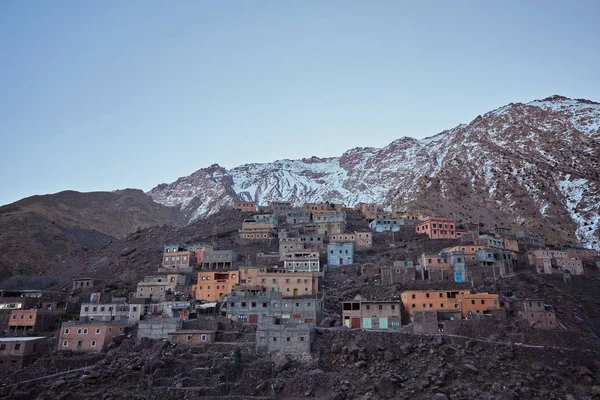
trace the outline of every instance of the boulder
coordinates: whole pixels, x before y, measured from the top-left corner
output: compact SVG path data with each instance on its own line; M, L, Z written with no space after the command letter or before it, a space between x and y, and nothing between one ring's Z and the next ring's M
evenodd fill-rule
M289 365L290 361L287 355L280 352L277 352L272 355L271 359L274 364L275 373L276 372L280 372L286 369Z
M396 393L396 384L397 380L388 376L384 376L386 377L381 378L379 382L377 383L376 388L378 394L383 397L390 398L394 397Z

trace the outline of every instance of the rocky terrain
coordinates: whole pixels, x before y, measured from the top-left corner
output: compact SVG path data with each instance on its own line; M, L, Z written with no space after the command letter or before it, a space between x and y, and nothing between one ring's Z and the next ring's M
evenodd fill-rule
M56 265L117 240L125 237L137 229L166 224L180 227L185 222L178 210L155 203L140 190L127 189L111 192L100 192L82 193L71 191L60 192L56 194L30 197L5 206L0 207L0 279L17 274L32 275L42 273L52 265Z
M454 215L457 221L500 225L518 230L530 230L553 243L580 242L600 249L600 104L586 100L572 100L558 95L524 104L514 103L477 117L471 122L421 140L403 137L380 149L370 148L353 148L339 157L276 161L271 163L244 165L228 170L217 165L199 170L170 184L161 184L147 193L158 203L179 208L192 221L214 213L222 207L231 206L237 198L265 204L272 200L288 200L295 203L327 201L342 202L351 206L359 202L374 202L390 207L418 208L435 214Z

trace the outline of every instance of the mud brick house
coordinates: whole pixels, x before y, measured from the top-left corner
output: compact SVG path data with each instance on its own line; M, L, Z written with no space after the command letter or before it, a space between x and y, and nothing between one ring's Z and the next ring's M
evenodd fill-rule
M258 324L260 315L270 315L271 299L275 293L281 296L279 292L264 292L259 288L256 290L235 290L230 293L224 298L226 315L231 320L244 323Z
M293 210L289 211L285 214L286 218L286 222L289 224L294 224L292 225L299 224L310 223L311 221L311 215L310 211L304 210Z
M257 351L264 351L269 353L278 352L297 354L310 353L311 345L314 335L314 330L308 323L294 323L278 324L276 318L265 318L263 322L258 325L256 333L256 345Z
M416 269L412 261L394 261L393 266L379 266L379 272L380 280L382 285L389 285L397 283L404 283L409 282L415 279Z
M481 265L494 267L493 273L500 277L510 275L514 272L514 268L518 262L514 255L511 251L496 249L491 249L489 248L476 251L477 265Z
M243 212L256 212L257 210L257 206L255 202L249 201L236 201L235 206L235 210Z
M475 245L462 244L444 249L441 251L444 253L449 253L457 251L463 252L465 257L465 262L467 266L477 265L476 251L485 249L485 246Z
M165 245L163 254L162 267L158 272L191 272L195 266L202 263L205 253L212 251L213 249L212 245L200 244L184 244L182 245L176 244L174 245Z
M401 325L401 303L398 301L383 301L365 300L359 294L353 301L342 302L342 319L344 326L350 328L373 329L398 329Z
M202 270L228 270L235 269L238 259L238 255L235 251L231 250L216 250L205 254L202 264Z
M91 289L93 288L95 284L95 280L92 278L75 278L74 277L73 282L72 290L85 289Z
M279 241L279 251L280 259L282 262L285 258L285 255L288 253L304 250L305 246L300 237L289 237L284 239L280 238Z
M325 245L325 236L321 235L313 234L309 234L305 235L300 235L299 237L305 248L318 249L323 249Z
M17 309L19 310L11 310L11 311L8 323L8 330L12 332L26 331L35 332L45 332L51 329L55 325L56 325L63 314L63 312L57 311L41 310L37 309L29 310Z
M554 329L558 327L554 310L551 305L547 305L540 299L526 299L522 300L516 300L507 302L510 316L516 316L527 321L530 327L541 329Z
M269 210L273 215L278 216L285 216L290 212L292 212L293 208L293 206L291 202L283 201L271 201L269 204Z
M306 203L302 206L302 210L310 211L311 213L320 212L330 212L343 211L345 205L340 204L325 202L326 203Z
M33 363L38 356L46 351L48 342L48 338L44 337L10 337L8 338L0 338L0 373L9 373L25 367Z
M292 322L300 322L309 324L311 327L315 327L320 321L324 305L324 301L322 296L303 296L291 298L285 298L275 295L271 297L270 316L277 318L280 322L284 324Z
M344 233L346 228L346 223L342 221L336 222L320 222L315 224L316 228L316 234L326 236L328 237L332 235Z
M259 252L256 256L256 264L259 265L263 265L270 266L277 265L279 262L281 257L279 252L273 252L267 253L263 252Z
M284 260L284 264L283 269L288 272L320 272L320 253L308 250L304 250L302 251L298 251L285 253L283 258Z
M160 318L154 317L141 320L138 326L137 335L138 339L145 337L153 339L168 339L169 334L182 329L184 319L178 318Z
M214 342L216 335L216 331L212 330L182 330L168 333L168 338L171 343L183 347L193 347L210 343Z
M329 211L324 212L312 212L312 220L314 223L329 222L346 222L346 215L344 212L338 211L331 212Z
M433 216L427 216L416 225L415 230L417 234L426 234L431 239L452 239L457 238L454 219L449 217Z
M239 287L235 289L243 290L244 288L260 286L264 291L281 292L283 297L306 295L313 295L319 292L319 274L307 272L276 272L265 267L242 267L240 270L240 282Z
M367 220L372 220L377 218L377 215L380 210L380 207L375 203L360 203L355 206L356 210L360 211L364 218L369 219Z
M183 274L171 273L173 274L154 275L144 276L143 280L137 283L136 298L148 298L157 301L164 301L168 293L175 291L177 287L185 286L190 283L190 278Z
M43 290L0 290L0 303L5 304L15 304L14 308L36 308L42 310L56 311L77 312L79 309L79 304L77 298L66 292ZM21 307L15 307L18 303Z
M352 265L354 258L354 243L331 243L327 245L327 253L328 267L335 267L345 265Z
M372 232L356 232L352 233L344 233L330 236L329 241L331 243L338 243L353 242L356 250L360 250L368 248L371 248L373 244L372 239Z
M432 311L423 310L421 311L414 311L412 318L412 327L414 333L425 334L430 334L442 332L450 333L460 326L460 322L462 319L462 313L459 311Z
M460 311L464 317L470 317L475 314L484 314L488 313L492 310L500 308L499 294L479 293L472 293L466 290L450 290L446 291L442 290L422 291L405 291L401 293L401 297L404 307L412 318L413 312L426 310L427 311Z
M419 210L409 211L397 210L393 210L390 216L394 219L408 219L417 221L422 219L425 218L425 217L423 212Z
M215 301L231 292L233 288L239 284L240 278L240 272L236 270L229 271L206 271L198 272L198 280L192 289L194 297L198 300Z
M526 232L521 231L519 232L515 232L515 235L518 242L520 248L522 248L526 250L541 249L545 248L545 243L538 237L533 235Z
M598 251L594 249L578 248L566 248L565 251L567 252L568 258L576 259L584 261L595 262L598 258Z
M264 241L273 239L276 235L276 228L278 224L278 218L270 214L260 214L247 218L243 221L241 229L238 232L238 238L246 240L253 240Z
M489 234L479 234L477 238L472 242L476 245L484 246L487 248L505 250L505 240L501 237Z
M72 322L64 322L61 327L58 344L58 351L88 352L99 352L111 343L114 337L126 332L127 325L119 321L74 321Z

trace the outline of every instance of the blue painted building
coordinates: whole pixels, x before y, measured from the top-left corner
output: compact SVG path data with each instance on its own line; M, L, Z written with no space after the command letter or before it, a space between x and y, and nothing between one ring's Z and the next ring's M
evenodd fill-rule
M327 253L328 267L335 267L343 265L353 265L354 243L331 243L327 245Z

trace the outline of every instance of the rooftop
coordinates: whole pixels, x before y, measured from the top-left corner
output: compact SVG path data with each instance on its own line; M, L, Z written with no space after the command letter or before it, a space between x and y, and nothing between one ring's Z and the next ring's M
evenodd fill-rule
M30 341L42 339L46 339L46 337L10 337L6 338L0 338L0 342L15 342Z

